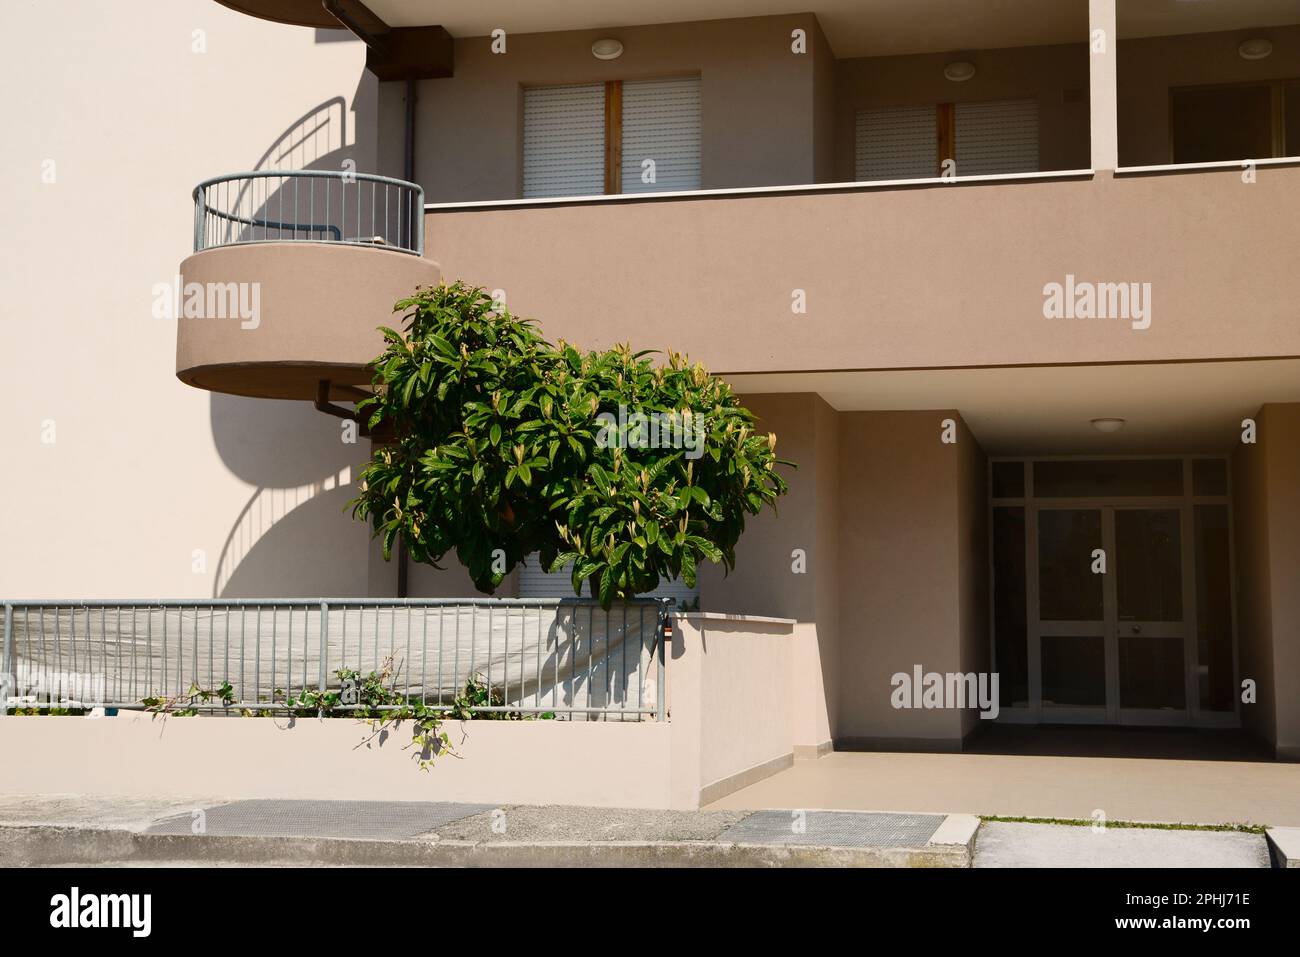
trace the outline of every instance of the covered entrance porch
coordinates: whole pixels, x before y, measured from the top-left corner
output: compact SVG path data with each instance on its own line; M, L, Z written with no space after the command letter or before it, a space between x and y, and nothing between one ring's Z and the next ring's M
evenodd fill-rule
M962 753L838 752L807 760L705 806L709 809L773 808L869 810L909 812L964 812L992 816L1092 820L1098 810L1110 821L1300 826L1300 764L1273 761L1240 738L1236 746L1223 739L1224 732L1181 732L1169 730L1023 729L1002 726L980 736L989 747ZM1163 753L1182 756L1152 757L1151 742L1164 738ZM1051 753L1054 739L1074 742L1064 753ZM1209 753L1216 759L1194 756Z
M1000 677L999 722L1230 727L1238 726L1231 582L1231 511L1227 456L1184 456L991 458L990 463L990 582L994 669Z
M779 453L799 464L779 518L765 517L748 530L732 574L702 577L702 606L796 619L793 685L798 757L841 751L933 752L974 750L990 728L1091 728L1108 747L1102 729L1239 730L1272 758L1300 758L1300 700L1289 690L1300 663L1300 473L1300 359L889 370L727 376L761 421L780 437ZM998 676L996 707L969 700L924 701L892 694L898 675ZM1205 739L1192 738L1191 759Z

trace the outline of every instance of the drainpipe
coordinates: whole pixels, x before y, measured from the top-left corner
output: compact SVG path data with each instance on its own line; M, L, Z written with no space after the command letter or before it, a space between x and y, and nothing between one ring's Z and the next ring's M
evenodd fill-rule
M318 380L316 397L313 404L317 410L336 417L356 421L363 436L369 436L370 432L366 425L355 411L333 403L329 401L331 386L330 380ZM358 398L363 398L365 393L361 390L348 390L354 392Z

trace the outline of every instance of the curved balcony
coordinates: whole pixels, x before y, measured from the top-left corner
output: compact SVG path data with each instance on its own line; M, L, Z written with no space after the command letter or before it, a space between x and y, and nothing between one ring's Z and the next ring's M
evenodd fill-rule
M268 398L317 399L320 382L328 380L331 398L355 398L355 387L370 382L369 361L383 350L379 326L393 324L393 303L440 279L438 265L423 258L424 235L423 190L416 184L369 174L308 171L271 171L232 174L205 181L194 189L194 253L183 262L173 292L173 314L177 319L177 375L185 383L213 391Z

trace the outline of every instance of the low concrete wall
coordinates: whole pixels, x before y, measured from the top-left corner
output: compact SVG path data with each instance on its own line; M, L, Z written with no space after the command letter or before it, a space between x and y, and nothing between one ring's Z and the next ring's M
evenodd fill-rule
M8 772L0 783L0 795L78 794L191 798L292 798L455 801L497 804L567 804L606 807L695 808L791 764L793 747L790 661L793 621L692 614L678 617L668 664L670 721L455 721L445 724L455 754L442 755L428 773L420 772L408 722L375 734L367 722L347 719L168 717L136 713L100 718L11 716L0 720L0 750Z
M375 737L364 722L345 719L299 719L200 717L161 717L135 714L96 719L69 717L10 717L0 720L0 751L8 768L0 792L11 795L69 793L169 797L290 798L454 801L662 808L668 806L670 728L667 724L648 722L489 721L449 722L446 726L458 758L445 754L427 774L418 769L409 724L400 724Z
M795 623L791 620L705 613L675 615L667 691L672 735L672 799L674 807L691 807L706 804L793 764L794 734L791 675Z

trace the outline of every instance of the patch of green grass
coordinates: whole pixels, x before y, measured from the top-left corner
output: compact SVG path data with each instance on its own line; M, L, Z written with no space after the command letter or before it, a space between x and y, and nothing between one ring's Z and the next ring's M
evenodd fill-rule
M1217 824L1171 823L1149 823L1129 821L1105 820L1104 827L1111 828L1227 832L1247 833L1261 835L1265 833L1265 826L1239 823ZM1045 824L1091 827L1099 823L1090 819L1070 819L1010 816L980 815L981 822Z

